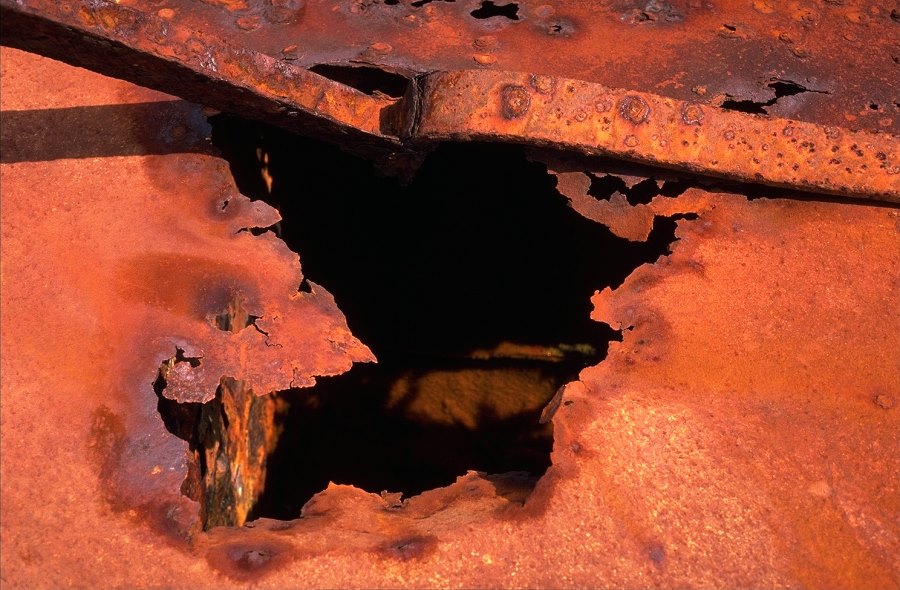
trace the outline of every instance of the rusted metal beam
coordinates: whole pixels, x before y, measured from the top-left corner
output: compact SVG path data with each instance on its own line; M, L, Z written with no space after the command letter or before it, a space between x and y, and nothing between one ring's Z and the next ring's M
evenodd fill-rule
M289 56L312 51L311 43L286 45L277 57L262 50L259 35L242 37L214 18L219 13L176 2L164 9L145 2L87 2L59 4L45 0L0 0L4 26L4 43L39 52L219 108L266 120L302 133L324 137L356 151L390 158L446 139L507 141L603 154L654 165L735 180L900 203L900 137L886 132L853 131L842 126L768 117L723 109L701 101L665 97L652 92L612 89L599 83L549 75L478 69L420 74L410 83L403 100L376 92L368 94L293 64ZM297 29L301 7L239 3L227 6L239 29L247 31ZM386 67L377 56L392 54L391 44L371 43L362 61ZM429 66L446 64L422 50L417 67L405 71L410 75ZM495 63L485 58L475 62L487 65Z
M535 145L545 145L582 152L610 155L644 163L742 181L900 202L900 137L883 133L854 132L840 128L734 112L652 94L611 89L582 81L504 72L467 71L437 74L428 77L422 99L422 111L413 136L430 140L469 139L512 141Z
M221 110L239 113L315 137L340 140L349 149L368 155L401 148L393 133L381 133L382 126L390 131L389 108L398 100L380 96L371 96L310 71L242 46L230 45L216 35L214 27L195 29L181 25L166 8L150 11L112 2L57 3L38 0L25 4L3 1L0 5L3 44L37 52L62 61L169 93Z
M410 76L433 72L473 69L526 72L575 79L717 106L728 101L750 103L761 113L821 124L900 134L900 84L899 7L869 0L849 0L801 3L766 0L671 1L613 0L586 2L579 0L520 0L516 2L377 0L134 0L57 3L46 0L7 3L27 12L54 14L70 6L68 22L79 23L78 14L136 14L149 23L157 16L162 25L215 36L219 41L304 68L325 64L348 67L366 65Z

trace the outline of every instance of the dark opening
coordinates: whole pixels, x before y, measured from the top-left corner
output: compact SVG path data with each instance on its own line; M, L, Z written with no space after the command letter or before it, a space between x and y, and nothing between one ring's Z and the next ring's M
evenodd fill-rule
M721 108L755 114L768 114L767 108L776 104L779 99L787 96L791 96L807 92L822 94L830 94L828 91L811 89L789 80L771 79L767 86L774 90L774 96L770 99L766 101L742 100L735 100L730 97L721 104Z
M353 333L374 351L379 364L358 365L342 376L321 379L314 388L280 392L278 420L283 431L266 467L266 488L250 517L296 518L303 504L332 480L374 492L385 490L411 495L450 483L470 469L496 474L521 470L539 478L550 464L552 425L539 423L542 409L562 385L605 357L608 343L622 335L589 318L593 291L620 284L638 265L658 259L674 239L674 221L661 219L646 245L625 241L570 209L543 165L528 161L522 148L502 145L443 145L429 155L409 185L379 174L374 165L327 145L227 115L212 118L214 141L228 159L241 192L276 206L284 218L276 230L301 259L304 275L333 294Z
M321 64L308 68L314 72L339 83L349 86L369 95L380 93L393 98L403 97L409 83L409 79L401 75L385 71L378 68L365 66L350 66Z
M519 20L518 13L519 8L517 3L513 3L498 5L490 0L484 0L481 4L480 8L474 10L469 14L477 19L485 19L498 16L507 18L511 20Z
M721 103L721 108L736 111L754 114L767 114L765 107L769 105L770 101L760 102L762 101L744 100L735 100L730 98ZM774 100L770 103L774 105Z
M435 1L439 1L451 3L455 2L457 0L416 0L411 3L411 6L417 8L424 6L431 3Z
M828 94L824 91L812 90L794 82L787 80L773 80L767 85L775 91L775 101L783 97L796 95L805 92L821 93Z
M652 177L645 178L630 185L621 176L614 174L606 174L600 175L589 172L585 172L591 177L591 185L587 193L599 200L609 200L616 191L623 194L631 205L648 204L657 196L675 197L683 193L691 184L686 180L673 180L659 181Z

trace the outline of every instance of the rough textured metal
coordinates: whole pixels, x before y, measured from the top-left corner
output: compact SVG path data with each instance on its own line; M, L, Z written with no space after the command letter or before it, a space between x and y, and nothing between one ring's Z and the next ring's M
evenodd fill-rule
M645 93L617 91L584 82L535 75L469 71L428 76L421 99L423 110L416 123L416 136L433 140L450 139L506 140L591 153L610 154L629 159L672 168L740 180L850 196L875 197L900 202L900 136L860 132L793 121L735 113Z
M342 143L358 151L387 157L385 164L403 166L401 139L426 150L429 140L481 138L581 149L738 180L900 201L898 69L900 13L866 2L826 3L819 8L733 0L718 9L710 3L612 2L587 7L575 2L557 5L444 3L316 2L157 3L136 1L63 4L43 0L3 1L4 41L221 108L244 113L325 138L349 134ZM365 64L419 78L409 84L402 102L378 91L378 72L368 94L303 69L324 64L358 67ZM717 109L718 105L801 120L805 122ZM335 31L341 34L342 50L333 42ZM792 108L776 108L798 95ZM543 64L547 50L559 58ZM664 32L668 47L662 48L657 37ZM866 52L854 49L865 38Z
M237 230L275 220L271 212L236 195L221 161L173 143L166 155L88 157L2 163L2 192L2 434L0 551L3 587L498 587L725 587L896 588L900 582L900 504L900 325L900 219L895 208L692 192L652 205L656 213L693 212L698 218L680 221L672 254L639 269L618 289L595 294L594 318L624 330L608 359L565 388L554 416L553 465L524 503L521 480L464 473L456 484L408 499L333 485L313 499L296 522L258 521L246 527L196 531L197 503L182 495L188 444L164 428L152 387L161 362L202 348L202 362L234 363L235 375L250 366L219 350L267 339L251 325L236 333L216 328L216 317L234 310L234 298L213 298L195 309L193 294L216 294L220 276L233 277L251 304L257 292L268 338L284 338L285 317L309 306L324 325L305 345L327 348L330 370L368 354L351 339L320 287L298 295L298 262L276 239ZM2 109L6 112L156 102L166 97L4 48ZM172 101L173 126L124 126L137 131L125 153L134 154L147 136L193 134L186 105ZM165 272L139 272L123 261L152 251L191 258ZM60 139L85 141L83 116L74 116L67 128L57 116ZM566 168L574 176L596 168L594 161ZM216 329L215 350L199 337ZM225 265L229 272L199 272Z
M103 481L102 491L92 490L89 495L108 497L122 510L140 510L174 534L189 534L197 524L197 506L180 492L188 467L188 442L169 433L156 408L160 402L154 387L161 365L166 365L163 395L179 403L211 401L223 380L238 379L260 396L292 385L309 386L316 376L343 373L356 361L374 360L369 350L350 334L329 293L314 284L309 292L299 291L302 277L297 256L269 232L255 235L247 229L269 226L280 219L275 209L237 194L224 161L205 153L178 153L182 144L192 152L209 131L198 107L169 99L161 104L155 92L129 90L132 104L156 103L150 112L157 113L169 106L168 126L142 126L140 108L133 109L129 153L168 137L170 155L67 159L44 162L13 157L3 165L3 346L5 419L15 412L13 400L47 396L64 414L38 421L73 440L50 446L90 459ZM4 76L4 110L61 106L43 100L46 90L18 77ZM56 130L60 144L91 142L74 117ZM43 446L30 437L14 442L4 433L4 461ZM255 321L226 330L220 318L232 312L237 301ZM81 87L84 73L65 69L57 83ZM13 504L26 502L21 492L4 484L5 498ZM50 481L79 480L81 476L48 469ZM28 129L12 129L4 116L4 133L26 135ZM48 381L21 379L32 371L41 372ZM82 106L63 101L70 113ZM74 434L67 430L75 424L85 429ZM97 86L118 87L103 78ZM72 468L86 468L72 457ZM5 470L6 483L16 478Z
M898 91L900 8L893 3L864 0L777 2L771 0L667 1L646 0L482 2L478 0L439 1L321 0L166 1L79 2L62 5L47 1L16 2L24 10L38 9L75 23L79 11L90 26L127 35L134 17L115 26L115 14L136 14L141 22L159 22L162 35L169 26L213 35L224 43L306 69L321 63L348 66L370 65L405 74L474 69L529 72L603 84L609 87L663 94L674 99L714 105L727 100L758 102L771 115L823 124L900 134ZM795 83L796 94L778 93L771 85L779 81ZM65 18L65 6L70 6L71 18Z
M396 99L369 95L240 44L230 45L222 41L214 24L192 27L169 10L146 5L143 10L112 2L61 4L54 2L36 2L30 5L9 2L0 4L3 20L3 43L28 49L42 48L49 56L105 73L127 78L143 86L176 93L180 96L223 110L249 113L292 129L329 138L338 135L352 141L358 151L365 152L391 144L396 150L397 142L381 133L385 107L395 103Z

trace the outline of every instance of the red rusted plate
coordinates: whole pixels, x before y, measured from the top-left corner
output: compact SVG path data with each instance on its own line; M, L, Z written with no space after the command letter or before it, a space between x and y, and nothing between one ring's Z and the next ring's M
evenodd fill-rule
M192 359L174 364L163 395L183 403L211 400L224 376L242 380L259 395L293 386L309 386L316 376L345 372L353 362L374 360L369 350L349 333L343 316L326 290L313 284L311 292L300 292L302 277L298 257L270 232L256 235L244 229L270 226L281 218L273 208L238 195L225 162L207 153L195 153L209 130L198 107L92 75L15 53L4 52L4 68L18 67L19 75L4 75L4 132L26 142L32 131L17 114L37 106L56 109L56 151L73 144L80 158L30 162L4 147L2 171L3 311L3 415L17 425L4 432L4 482L5 522L26 523L36 511L31 497L55 514L53 527L72 533L61 514L84 512L83 504L104 500L97 508L143 512L161 528L177 536L189 534L197 524L197 506L180 492L186 475L188 443L167 432L159 413L154 385L161 365L176 356ZM103 108L90 102L108 100L130 102L128 126L107 129L108 134L122 131L127 155L167 138L169 155L117 156L107 139L84 133L82 110L102 118ZM215 319L237 300L258 320L237 332L220 330ZM83 98L66 100L65 88L74 87ZM34 407L42 416L18 421ZM95 146L104 157L82 157ZM123 118L123 110L113 105L112 115ZM94 523L101 524L107 516L93 514ZM72 491L55 500L64 485Z
M172 354L172 345L203 333L216 306L193 306L208 284L186 288L189 264L141 276L124 263L157 251L209 260L234 272L198 276L236 278L277 299L260 298L262 314L304 309L295 257L274 241L234 230L273 220L271 214L234 194L224 163L204 153L117 157L2 163L1 379L2 384L0 546L3 586L178 587L671 587L800 586L814 588L896 588L900 569L900 440L900 329L900 220L895 208L689 192L652 211L695 213L698 219L680 222L672 254L637 270L619 289L595 294L594 318L625 330L608 359L565 388L555 415L553 465L523 506L516 478L462 474L458 483L407 500L334 484L312 500L296 522L259 521L248 527L194 531L197 505L181 494L187 444L164 429L151 387L159 362ZM38 58L3 49L3 111L87 106L90 100L146 103L162 97ZM328 355L333 369L366 352L348 339ZM253 367L198 340L187 343L239 371ZM319 343L346 332L336 311L326 317ZM221 340L270 360L244 342L252 326ZM155 277L166 300L135 288ZM241 204L223 220L222 194ZM60 128L60 138L86 140L77 128ZM285 338L273 320L268 336Z

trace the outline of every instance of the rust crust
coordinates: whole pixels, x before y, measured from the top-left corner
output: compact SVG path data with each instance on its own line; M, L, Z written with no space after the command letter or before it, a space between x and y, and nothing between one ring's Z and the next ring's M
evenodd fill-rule
M423 97L424 108L418 126L420 136L431 140L464 139L511 141L612 156L659 166L742 181L900 202L900 137L884 133L853 132L845 129L726 111L654 95L615 90L582 81L555 79L552 92L528 92L525 87L531 75L473 71L438 74L429 77Z
M502 8L491 2L467 13L463 3L428 3L423 7L364 1L288 3L289 7L258 1L238 4L170 2L165 8L143 1L58 3L45 0L3 1L4 43L32 50L222 109L273 122L295 131L336 141L344 147L378 159L386 170L407 175L434 142L449 139L507 141L601 154L745 182L900 202L900 107L895 71L900 59L896 45L881 40L896 37L897 13L861 2L828 3L823 9L782 9L769 2L725 2L733 20L710 27L716 13L709 7L648 3L644 10L616 13L615 3L590 9L577 2L534 6L511 3ZM351 56L316 36L341 32L344 46L364 49ZM680 52L646 51L661 33ZM543 53L581 55L556 64L551 72L542 60ZM675 72L649 74L647 67L658 59ZM397 72L406 76L403 89L386 92ZM710 56L726 60L718 70L705 64ZM710 71L728 72L723 79L710 79ZM589 54L609 67L590 66ZM335 80L316 73L324 64ZM609 43L607 35L625 38L621 44ZM653 36L645 46L633 37ZM866 51L853 49L863 36ZM766 67L751 67L760 58ZM494 53L509 53L502 61Z

